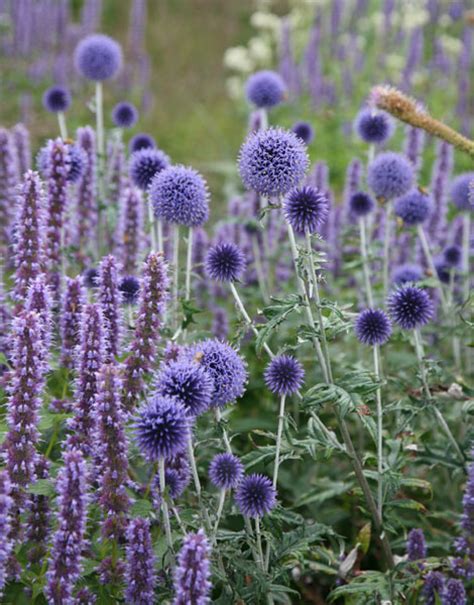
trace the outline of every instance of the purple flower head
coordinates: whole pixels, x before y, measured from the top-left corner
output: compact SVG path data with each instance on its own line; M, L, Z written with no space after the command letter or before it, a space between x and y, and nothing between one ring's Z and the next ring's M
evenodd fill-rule
M472 198L473 194L471 192L471 198L469 191L470 183L474 181L474 172L461 174L451 182L450 196L454 204L458 210L463 211L473 210L474 204Z
M207 183L200 173L192 168L180 165L174 165L156 175L150 185L149 192L153 205L155 216L168 222L189 227L195 227L202 226L209 218L209 193Z
M109 356L114 357L118 355L121 335L121 326L120 303L121 297L118 284L118 270L116 261L114 255L108 255L102 259L99 268L99 286L98 297L101 306L104 322L105 334L106 352Z
M418 287L409 285L405 285L394 291L389 297L387 301L387 307L392 320L403 329L410 330L420 327L428 323L432 317L434 311L432 302L427 292Z
M418 265L410 264L404 264L395 268L392 274L392 280L393 284L400 285L407 283L415 283L419 281L423 278L423 272L422 268Z
M450 273L450 268L445 262L443 258L435 259L434 264L437 276L440 282L446 285L450 283L451 276Z
M414 528L409 532L406 544L407 555L409 561L416 561L421 559L425 559L427 555L427 548L423 530L418 528Z
M151 135L144 133L138 133L132 137L129 143L129 153L131 154L142 149L151 148L155 148L156 144L154 139Z
M212 397L212 406L217 406L221 407L235 400L243 395L248 376L245 362L241 357L228 343L219 341L214 339L209 339L194 344L188 347L184 353L187 359L197 361L209 374L214 382L214 389Z
M299 139L295 133L279 128L271 128L250 133L241 147L238 160L240 175L245 187L266 196L277 195L285 195L291 189L299 184L303 179L308 168L309 162L305 144Z
M387 152L378 155L370 164L368 168L367 182L369 186L378 198L382 198L388 200L398 197L408 192L412 185L414 176L413 166L406 157L400 154L392 152Z
M432 211L433 205L431 196L419 189L412 189L412 190L395 200L394 206L395 214L402 219L405 224L410 226L420 224L426 221Z
M126 187L120 199L120 210L116 237L121 264L125 273L133 274L137 271L140 254L142 250L145 238L143 230L143 214L144 206L141 192L137 189L133 187Z
M28 560L32 563L38 563L43 560L47 551L50 530L51 514L49 497L43 495L35 494L31 495L27 506L28 510L26 537L32 544L32 548L29 549L28 556ZM49 461L41 454L36 461L35 470L36 479L44 480L49 478Z
M175 571L174 580L175 599L172 605L207 605L210 601L209 593L212 587L210 580L211 575L210 566L210 544L203 530L201 529L196 533L188 533L184 539L183 545L178 556L178 564Z
M368 193L361 191L357 191L350 196L349 201L349 209L351 213L357 217L362 217L366 216L372 212L375 208L375 202L372 197Z
M12 211L12 201L15 195L15 188L17 184L17 166L12 137L8 130L4 128L0 128L0 244L3 252L10 243Z
M129 162L129 171L132 182L141 190L146 190L152 181L154 176L169 166L170 160L168 156L162 151L156 148L144 148L133 153Z
M358 340L364 344L372 346L385 344L389 340L391 333L391 322L385 313L379 309L366 309L357 316L355 324L355 332Z
M11 519L10 514L13 504L13 500L11 497L11 483L6 469L0 472L0 596L2 595L2 591L6 581L7 575L7 566L14 543L9 537L11 526Z
M66 143L66 148L68 153L67 160L68 159L66 180L69 182L74 183L80 179L84 173L87 161L87 156L84 150L76 144ZM39 170L43 177L47 177L50 169L49 165L50 159L49 145L45 144L39 151L36 158L36 162Z
M441 572L432 571L425 575L424 581L424 585L421 591L421 593L425 600L425 605L436 605L437 600L436 597L440 597L442 593L444 587L445 579Z
M95 241L98 218L97 171L97 159L96 138L95 131L89 126L77 129L77 143L84 153L86 158L85 166L83 174L78 184L76 212L77 216L77 229L75 235L74 242L80 250L88 248L91 241Z
M356 118L354 125L355 130L358 135L363 141L373 144L381 144L390 139L393 134L395 127L394 122L390 115L385 112L366 108L360 111Z
M289 223L297 233L303 234L307 231L314 234L322 224L326 221L329 211L329 207L328 200L325 194L316 188L309 186L302 186L304 187L292 189L287 195L283 203L283 210L285 217Z
M244 473L244 466L238 457L230 453L222 453L215 456L212 460L209 467L209 476L213 485L221 489L228 489L235 488L240 481Z
M132 605L149 605L156 602L155 598L154 589L156 584L155 557L152 544L149 521L141 518L135 518L130 521L127 531L126 564L126 587L125 594L126 602Z
M441 594L441 601L442 605L467 605L467 597L465 589L463 584L461 580L453 579L449 579L445 584L444 588Z
M115 125L120 128L130 128L135 125L138 119L138 112L136 108L132 103L126 102L120 102L115 105L112 111L112 120Z
M95 267L90 267L84 271L83 276L84 285L90 289L94 289L99 287L99 281L100 277L99 274L99 270Z
M51 87L44 92L42 100L44 108L48 111L54 113L67 111L70 106L72 98L69 89L63 86L57 85Z
M260 108L268 108L273 107L281 103L285 99L287 92L286 86L283 80L279 74L273 71L267 70L262 70L250 76L247 80L245 90L248 101Z
M30 134L27 128L21 123L17 123L12 130L12 135L17 157L18 165L18 169L20 176L25 174L31 168L31 149Z
M307 145L311 143L314 138L314 129L310 123L303 121L299 121L292 126L292 130L296 135L299 138Z
M184 360L177 360L164 364L157 378L155 385L158 393L164 396L172 397L178 401L185 409L190 416L197 416L209 409L214 391L214 383L212 378L208 372L201 365L194 361Z
M66 287L62 298L60 320L60 332L62 344L61 353L61 366L72 369L74 364L74 355L77 347L80 341L80 332L82 313L86 298L81 276L74 278L66 278Z
M190 422L186 409L175 398L159 395L155 395L150 402L144 405L139 409L135 425L136 440L140 449L149 460L156 460L173 456L185 449L190 435Z
M114 40L108 36L101 34L91 34L80 41L77 46L74 53L74 60L76 69L84 78L94 81L103 81L113 77L120 71L122 64L122 50L119 44Z
M260 474L253 474L243 478L240 482L235 495L235 499L240 512L247 517L260 517L268 513L276 504L276 491L270 479Z
M210 248L206 256L205 265L206 272L211 279L223 282L240 280L246 265L245 257L241 249L237 245L230 242L225 242L216 244Z
M458 267L461 261L462 255L461 246L455 245L447 246L443 251L443 258L445 263L450 267Z
M126 304L133 305L137 303L140 289L140 282L136 277L132 276L126 276L119 282L119 290L122 298L122 302Z
M304 370L300 362L296 359L288 355L278 355L268 364L264 374L265 383L272 392L279 395L292 395L300 389L304 380Z
M166 466L165 471L165 485L171 499L176 500L181 496L188 485L190 477L189 473L185 476L177 470ZM160 489L159 476L157 473L154 483L154 489L156 490L158 497L160 494Z

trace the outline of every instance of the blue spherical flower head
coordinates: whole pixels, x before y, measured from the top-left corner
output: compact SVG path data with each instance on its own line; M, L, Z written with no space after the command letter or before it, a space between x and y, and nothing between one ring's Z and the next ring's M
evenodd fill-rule
M197 361L210 375L214 382L214 388L211 405L221 407L234 401L243 395L248 376L245 363L238 353L227 343L214 339L210 339L196 343L186 348L183 354L186 359Z
M366 108L360 111L355 120L355 130L360 138L366 142L372 144L381 144L387 141L393 134L395 128L393 119L385 112Z
M91 289L99 287L99 273L98 269L94 267L89 267L91 268L86 269L83 274L84 284L86 287Z
M274 393L280 395L292 395L300 389L304 380L304 369L300 362L293 357L288 355L279 355L272 359L265 370L264 375L265 385Z
M259 108L269 108L278 105L285 99L287 91L286 85L280 75L274 71L266 70L262 70L250 76L247 81L246 86L246 95L248 100Z
M416 329L428 323L431 319L433 315L433 304L427 292L416 286L406 285L392 292L387 301L387 307L392 320L403 329L408 330Z
M221 489L231 489L236 487L242 478L244 471L244 466L238 457L230 453L223 453L215 456L212 460L209 467L209 476L213 485Z
M103 81L114 77L118 72L122 65L122 51L120 45L114 40L108 36L101 34L91 34L80 41L75 50L74 57L76 69L83 77L93 81Z
M398 197L408 192L412 186L414 178L413 166L406 157L400 154L392 152L387 152L378 155L369 165L367 178L369 186L375 194L377 198L388 200Z
M190 167L175 164L157 175L152 181L149 189L150 197L153 203L155 216L168 222L189 227L202 226L209 218L209 193L206 181L199 172Z
M377 345L383 345L389 340L392 330L390 321L386 314L381 309L366 309L358 315L355 324L355 332L358 339L361 343L372 346Z
M450 267L459 267L462 257L462 251L460 246L456 245L452 245L447 247L443 251L443 258L445 263Z
M214 383L212 378L208 372L196 361L184 360L169 361L163 365L155 384L158 393L167 396L174 397L185 409L188 414L192 416L196 416L208 410L210 406L214 390Z
M367 192L359 191L354 193L350 196L349 203L349 208L351 213L357 217L363 217L368 215L374 210L375 206L375 202L373 198Z
M134 276L126 276L119 282L119 290L121 294L123 303L132 305L137 303L138 297L140 289L140 283L138 279Z
M411 226L421 224L429 217L433 207L433 202L430 195L419 189L413 189L396 200L394 206L395 214L402 219L405 224Z
M44 92L42 102L43 100L43 105L46 110L53 113L64 112L69 108L72 100L70 90L63 86L57 85L51 87Z
M131 128L137 122L138 118L138 112L135 106L128 102L120 102L113 107L112 114L112 120L115 125L120 128Z
M156 395L150 402L142 406L138 412L135 424L135 434L138 447L149 460L155 460L175 456L186 448L190 433L190 423L188 415L184 407L178 401L171 397Z
M473 211L474 207L474 186L469 185L474 182L474 172L469 173L465 173L460 175L453 180L451 185L450 196L457 209L461 211ZM470 186L472 187L472 191L470 191Z
M129 153L132 154L137 151L148 148L151 149L156 147L156 143L153 137L145 133L138 133L131 138L129 144Z
M162 150L146 148L133 153L129 161L129 171L132 182L141 190L146 190L149 186L154 176L168 167L170 163L170 159Z
M278 128L271 128L250 133L240 150L239 157L239 169L241 178L246 188L267 196L276 195L284 195L303 180L309 164L309 161L305 145L293 132Z
M259 474L252 474L242 479L236 491L235 498L238 507L241 513L246 517L260 517L266 514L272 510L276 504L276 491L269 478Z
M78 182L84 173L88 160L85 152L82 148L75 144L68 144L67 148L68 150L68 160L69 160L67 177L66 178L68 182L74 183Z
M297 233L303 234L307 231L314 234L320 226L326 221L329 211L328 198L315 187L305 186L300 188L296 188L290 191L283 202L283 210L285 217L288 222Z
M314 138L314 129L310 123L305 121L300 121L293 124L292 130L296 135L300 139L307 145L311 143Z
M403 264L393 270L392 276L392 282L397 285L402 285L406 283L415 283L419 281L423 278L423 272L422 268L418 265L410 264Z
M205 261L205 269L210 278L221 282L236 281L240 279L245 268L246 263L244 254L238 246L230 242L219 243L209 249Z
M449 284L451 278L450 271L450 267L445 263L443 258L439 258L434 261L435 268L437 276L440 282L445 284Z

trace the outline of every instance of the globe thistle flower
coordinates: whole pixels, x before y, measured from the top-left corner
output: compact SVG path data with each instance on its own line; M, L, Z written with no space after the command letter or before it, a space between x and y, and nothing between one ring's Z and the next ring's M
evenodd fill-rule
M153 204L154 213L157 218L173 223L190 227L202 226L209 218L209 195L207 183L200 173L192 168L180 165L169 167L156 175L151 182L149 190L150 197Z
M375 202L371 196L367 193L362 191L357 191L350 196L349 201L349 209L352 214L357 217L362 217L366 216L372 212L375 208Z
M246 262L245 257L241 249L236 245L230 242L225 242L216 244L210 248L206 256L205 263L205 269L207 274L210 278L220 282L235 281L239 281L245 268Z
M184 352L185 359L197 361L208 373L214 381L214 388L211 405L221 407L235 400L243 395L248 376L245 363L238 353L227 343L212 339L208 339L189 346Z
M123 271L127 274L134 274L137 270L140 255L142 250L144 238L144 232L143 201L141 192L137 189L132 187L127 187L120 199L120 207L116 240L117 244L117 251Z
M355 332L358 339L361 343L372 346L385 344L389 340L391 333L391 322L385 313L379 309L367 309L358 314L355 324Z
M403 329L410 330L418 328L429 322L433 315L434 310L432 301L426 291L416 286L405 285L394 291L389 297L387 301L387 307L392 320Z
M423 276L423 272L422 268L418 265L410 264L404 264L395 268L392 274L392 280L393 284L398 285L402 285L406 283L415 283L422 280Z
M49 497L43 495L35 494L30 496L27 505L26 539L32 544L28 552L28 560L33 563L37 563L43 560L47 552L48 538L50 531L51 512L50 509ZM49 478L49 462L44 456L40 455L35 466L35 478L44 480Z
M178 470L168 467L168 460L166 460L167 465L165 469L165 486L170 498L174 500L178 499L183 493L190 481L190 472L184 477ZM156 508L160 508L161 504L161 491L158 473L155 477L153 484L154 494L154 503Z
M413 168L411 164L406 157L400 154L392 152L388 152L377 155L368 168L367 181L369 186L377 197L388 200L398 197L408 192L412 186L414 177Z
M118 281L118 270L116 261L114 256L108 255L102 259L99 268L99 286L98 297L102 311L104 323L104 333L106 354L110 357L116 357L119 353L121 333L120 298L121 300Z
M66 143L66 148L68 153L67 162L67 171L66 180L71 183L76 183L81 177L85 170L87 159L87 157L83 149L76 144ZM50 170L50 160L49 145L48 143L39 150L36 159L38 169L43 177L47 178Z
M244 473L244 466L238 457L230 453L222 453L215 456L212 460L209 467L209 477L213 485L218 488L225 490L235 488L240 481Z
M60 363L64 368L72 369L74 365L74 355L80 341L80 333L82 314L86 299L82 276L74 278L66 278L66 283L64 292L62 297L60 319L61 351Z
M31 150L30 135L28 130L22 123L18 123L13 128L11 132L13 143L16 153L16 158L18 166L18 171L20 176L24 175L31 167Z
M14 542L10 539L11 521L10 512L13 506L13 500L10 494L12 488L7 469L0 471L0 596L1 596L7 577L7 568Z
M443 259L446 264L450 267L457 267L460 265L462 258L462 251L460 246L453 244L455 245L447 246L443 251Z
M431 212L432 212L433 204L431 196L419 189L412 189L411 191L395 200L394 207L395 214L402 219L405 224L411 226L421 224L427 220Z
M178 564L175 571L174 578L174 584L175 598L172 605L206 605L211 602L209 596L212 586L210 580L211 575L210 566L210 544L204 532L201 528L197 533L188 533L184 539L183 545L178 556Z
M95 241L98 216L97 175L97 159L96 139L94 130L90 127L78 128L77 135L77 139L78 145L83 151L85 155L85 165L82 176L79 182L77 193L77 230L75 239L75 243L80 251L87 250L91 241Z
M360 111L355 120L354 127L357 134L364 142L371 144L382 144L389 140L392 136L395 129L395 125L393 120L390 115L383 111L380 111L369 108L365 108Z
M273 71L267 70L262 70L250 76L246 82L245 91L247 100L259 108L268 108L273 107L281 103L285 98L287 93L287 89L283 80L279 74Z
M439 572L431 571L425 575L423 587L420 594L424 597L424 601L425 605L436 605L438 596L438 601L439 603L439 598L442 594L445 582L444 576Z
M154 591L156 583L155 561L155 557L152 544L149 521L141 518L135 518L130 521L127 531L126 564L126 587L125 594L126 602L132 605L147 605L155 602L155 596Z
M423 530L418 528L414 528L409 532L406 545L407 555L409 561L416 561L421 559L425 559L427 555L427 548Z
M118 73L122 66L122 50L119 44L114 40L108 36L101 34L92 34L82 39L76 47L74 54L74 59L75 67L79 74L87 79L98 82L110 79Z
M89 501L87 492L88 481L86 464L82 453L78 450L67 450L64 456L64 463L59 472L56 487L58 495L58 526L53 536L48 570L46 576L47 580L46 595L49 602L70 605L74 602L72 595L73 591L82 569L81 558L85 542L87 511Z
M168 167L170 163L170 159L164 152L159 149L153 148L145 148L133 153L129 162L129 172L132 183L140 189L144 191L148 188L154 176Z
M130 275L124 277L120 282L118 288L121 296L121 300L124 304L133 305L137 304L140 287L140 282L135 276Z
M12 139L8 131L4 128L0 128L0 248L4 253L10 242L11 223L13 216L12 210L13 210L12 200L15 196L15 189L17 182L17 175L14 148Z
M473 203L469 196L469 184L474 181L474 172L469 173L465 173L460 175L453 180L451 184L450 195L451 199L458 210L463 211L473 211Z
M214 383L212 378L208 373L201 365L194 361L182 360L177 360L164 364L156 380L155 386L158 393L165 396L172 397L178 401L185 409L190 416L196 416L208 410L211 404L212 397L214 390Z
M151 148L156 148L156 143L153 137L146 133L138 133L131 138L129 144L129 153L131 154L142 149Z
M138 112L136 108L132 103L126 102L120 102L115 105L112 111L112 120L115 125L120 128L130 128L135 125L138 119Z
M69 89L60 85L56 85L49 88L44 92L42 100L44 109L52 113L64 112L67 111L71 104L72 99Z
M174 398L158 394L153 397L150 402L144 405L139 409L135 424L135 436L139 448L148 460L156 460L171 457L181 452L186 448L190 433L190 421L186 409Z
M296 136L300 139L307 145L308 145L313 141L314 137L314 129L310 123L304 121L300 121L295 123L292 127L292 131L296 134Z
M84 285L89 289L93 290L98 288L99 284L100 276L98 268L94 267L88 267L84 272L82 276Z
M441 594L441 601L442 605L467 605L467 597L465 589L463 585L462 581L455 579L448 579L445 584L443 590Z
M286 355L279 355L271 360L266 369L264 375L265 383L270 391L281 396L286 395L292 395L300 389L304 380L304 370L300 362L293 357Z
M448 285L451 280L451 276L450 267L446 264L442 258L439 258L434 261L434 268L436 272L436 275L441 283Z
M314 234L322 224L326 221L329 211L328 201L326 196L316 188L308 186L290 190L283 203L283 211L288 222L297 233L303 234L307 231Z
M260 474L253 474L243 478L240 482L236 491L235 498L238 507L241 513L246 517L260 517L270 512L276 504L276 491L270 479Z
M250 133L239 152L239 172L244 185L248 190L254 190L262 195L270 196L275 195L284 195L302 181L307 170L309 162L305 145L293 132L278 128L271 128Z

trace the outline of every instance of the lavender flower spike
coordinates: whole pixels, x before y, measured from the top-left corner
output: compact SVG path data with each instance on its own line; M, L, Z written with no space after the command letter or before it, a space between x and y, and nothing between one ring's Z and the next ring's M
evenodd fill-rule
M31 284L28 290L26 304L26 310L36 312L40 319L40 323L41 345L43 349L44 358L44 362L47 363L49 356L53 326L52 315L52 301L50 289L47 283L47 276L44 274L39 274Z
M156 574L154 569L155 561L152 545L150 532L149 521L141 518L131 519L127 532L126 565L126 589L125 594L126 602L132 605L149 605L155 602L154 590L156 582Z
M470 557L474 557L474 446L471 451L471 456L472 460L468 468L468 476L462 503L463 503L463 511L461 519L461 524L462 536L455 541L455 548L458 553Z
M33 563L42 561L47 551L47 540L50 528L50 508L48 495L31 495L27 505L28 513L26 537L32 543L32 547L28 553L28 560ZM36 479L47 479L49 475L49 461L41 454L38 458L35 469Z
M116 357L119 352L121 329L120 306L120 297L118 278L118 271L116 261L113 255L108 255L101 261L99 269L99 298L104 320L106 351L107 355L111 357Z
M18 123L12 128L11 132L16 153L16 158L20 177L26 173L31 168L31 156L30 135L28 130L22 123Z
M96 139L94 130L91 127L87 126L77 130L77 139L79 147L86 153L86 164L85 169L78 187L77 211L77 229L75 242L81 251L86 250L90 247L90 243L95 241L96 229L98 218L97 181ZM83 261L84 257L79 259Z
M117 252L125 274L132 275L136 273L140 254L142 249L142 244L144 240L144 232L143 203L142 194L138 189L128 186L125 190L120 200L120 211L116 238Z
M8 131L4 128L0 128L0 250L5 251L10 242L10 235L12 215L12 201L17 178L16 165L11 137Z
M207 605L210 601L209 593L212 587L210 580L210 545L204 532L201 528L197 533L191 533L186 536L182 547L178 557L178 565L175 572L174 584L175 594L174 605Z
M46 594L49 603L65 605L73 605L74 601L72 594L81 571L81 553L84 547L88 501L87 488L87 469L83 454L78 450L73 449L67 451L64 457L64 465L61 469L57 479L58 502L58 527L53 537L47 580Z
M74 359L75 353L80 341L80 335L82 312L85 305L86 297L85 290L83 285L82 276L72 278L67 278L65 290L62 298L60 320L60 331L62 344L61 351L61 365L66 368L72 369L74 365Z
M13 545L12 541L9 538L11 522L9 514L13 504L13 501L10 495L11 489L11 484L6 470L0 471L0 596L2 595L2 591L6 581L6 569L7 565Z

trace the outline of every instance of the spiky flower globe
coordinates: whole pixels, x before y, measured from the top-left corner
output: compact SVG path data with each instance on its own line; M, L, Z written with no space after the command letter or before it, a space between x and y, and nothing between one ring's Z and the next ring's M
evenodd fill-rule
M287 90L284 82L281 76L276 72L268 70L262 70L250 76L247 81L245 89L247 100L259 108L268 108L273 107L281 103L285 98Z
M246 517L260 517L270 512L276 504L276 491L270 479L260 474L253 474L243 478L239 484L235 496L236 503L241 513Z
M395 214L407 225L411 226L421 224L430 216L433 206L433 202L431 196L419 189L412 189L412 190L395 200L394 207Z
M456 267L460 264L462 257L462 251L460 246L454 244L445 248L443 251L443 258L445 263L450 267Z
M238 457L230 453L222 453L215 456L212 460L209 467L209 477L213 485L221 489L231 489L236 487L242 478L244 471L244 466Z
M366 309L357 316L355 324L355 332L358 339L361 343L372 346L385 344L389 339L392 331L391 327L391 323L387 315L381 309Z
M309 161L305 145L293 132L273 127L268 129L250 133L240 150L238 163L240 175L244 185L249 190L254 190L258 193L268 196L275 195L285 195L291 189L299 184L304 177L308 167Z
M83 274L84 284L87 288L91 289L99 287L99 273L98 269L94 267L89 267L91 268L86 269Z
M121 68L122 64L122 50L119 44L110 37L103 34L91 34L80 41L77 46L74 53L74 58L76 70L85 78L96 82L107 80L115 76Z
M171 397L157 395L139 409L135 424L135 434L138 447L149 460L155 460L175 456L186 448L190 432L190 424L189 417L184 407L175 399Z
M466 173L460 175L453 180L451 185L450 194L451 199L459 211L473 211L474 207L474 193L470 193L470 183L474 182L474 172Z
M304 379L304 371L303 367L299 361L293 357L288 355L279 355L272 359L265 370L264 375L265 383L270 391L281 396L284 395L290 395L298 391L302 386Z
M434 265L436 272L438 278L440 282L445 284L449 284L451 277L450 268L445 262L442 257L434 260Z
M44 108L48 111L53 113L64 112L70 107L72 99L69 89L64 86L56 85L49 88L44 92L42 100Z
M133 305L137 303L140 289L140 283L138 279L134 276L126 276L122 278L119 284L119 290L124 304Z
M355 130L359 137L364 141L371 144L381 144L387 141L393 134L395 128L393 120L390 115L385 112L367 108L359 111L354 124Z
M328 201L326 196L316 188L308 186L292 189L286 197L283 203L283 211L286 219L297 233L303 234L307 231L314 234L320 226L326 221L329 211Z
M154 176L169 166L170 160L168 156L161 150L154 148L145 148L133 153L129 161L129 173L132 181L140 190L146 190L149 186Z
M299 138L307 145L311 143L314 138L314 129L310 123L303 121L299 121L292 126L292 130L296 135Z
M423 278L423 272L422 268L418 265L412 264L404 264L397 267L393 270L392 277L392 282L396 285L402 285L406 283L415 283L419 281Z
M376 197L388 200L398 197L408 192L412 186L414 178L413 166L407 158L401 154L392 152L387 152L378 155L369 165L367 179L369 186L376 196Z
M138 133L131 138L129 144L129 153L131 154L142 149L151 149L156 147L156 143L153 137L146 133Z
M209 218L209 193L207 183L200 173L192 168L180 165L170 166L170 167L156 175L150 185L149 192L153 205L155 216L168 222L189 227L195 227L202 226Z
M173 397L183 406L188 414L192 416L196 416L208 410L210 406L214 389L214 383L212 378L208 372L200 364L195 361L183 360L177 360L163 364L162 368L156 380L155 386L158 393L162 395Z
M205 269L210 278L220 282L236 281L240 279L245 268L246 263L244 254L239 247L231 242L219 243L209 249L205 261Z
M375 202L373 198L367 192L359 191L352 194L349 199L349 208L351 213L357 217L363 217L368 215L374 210L375 206Z
M120 102L113 107L112 114L112 120L115 125L120 128L131 128L137 122L138 118L138 112L136 108L132 103L126 102Z
M406 285L392 292L387 301L387 307L392 320L403 329L410 330L418 328L426 324L431 320L434 311L432 302L427 292L416 286Z

